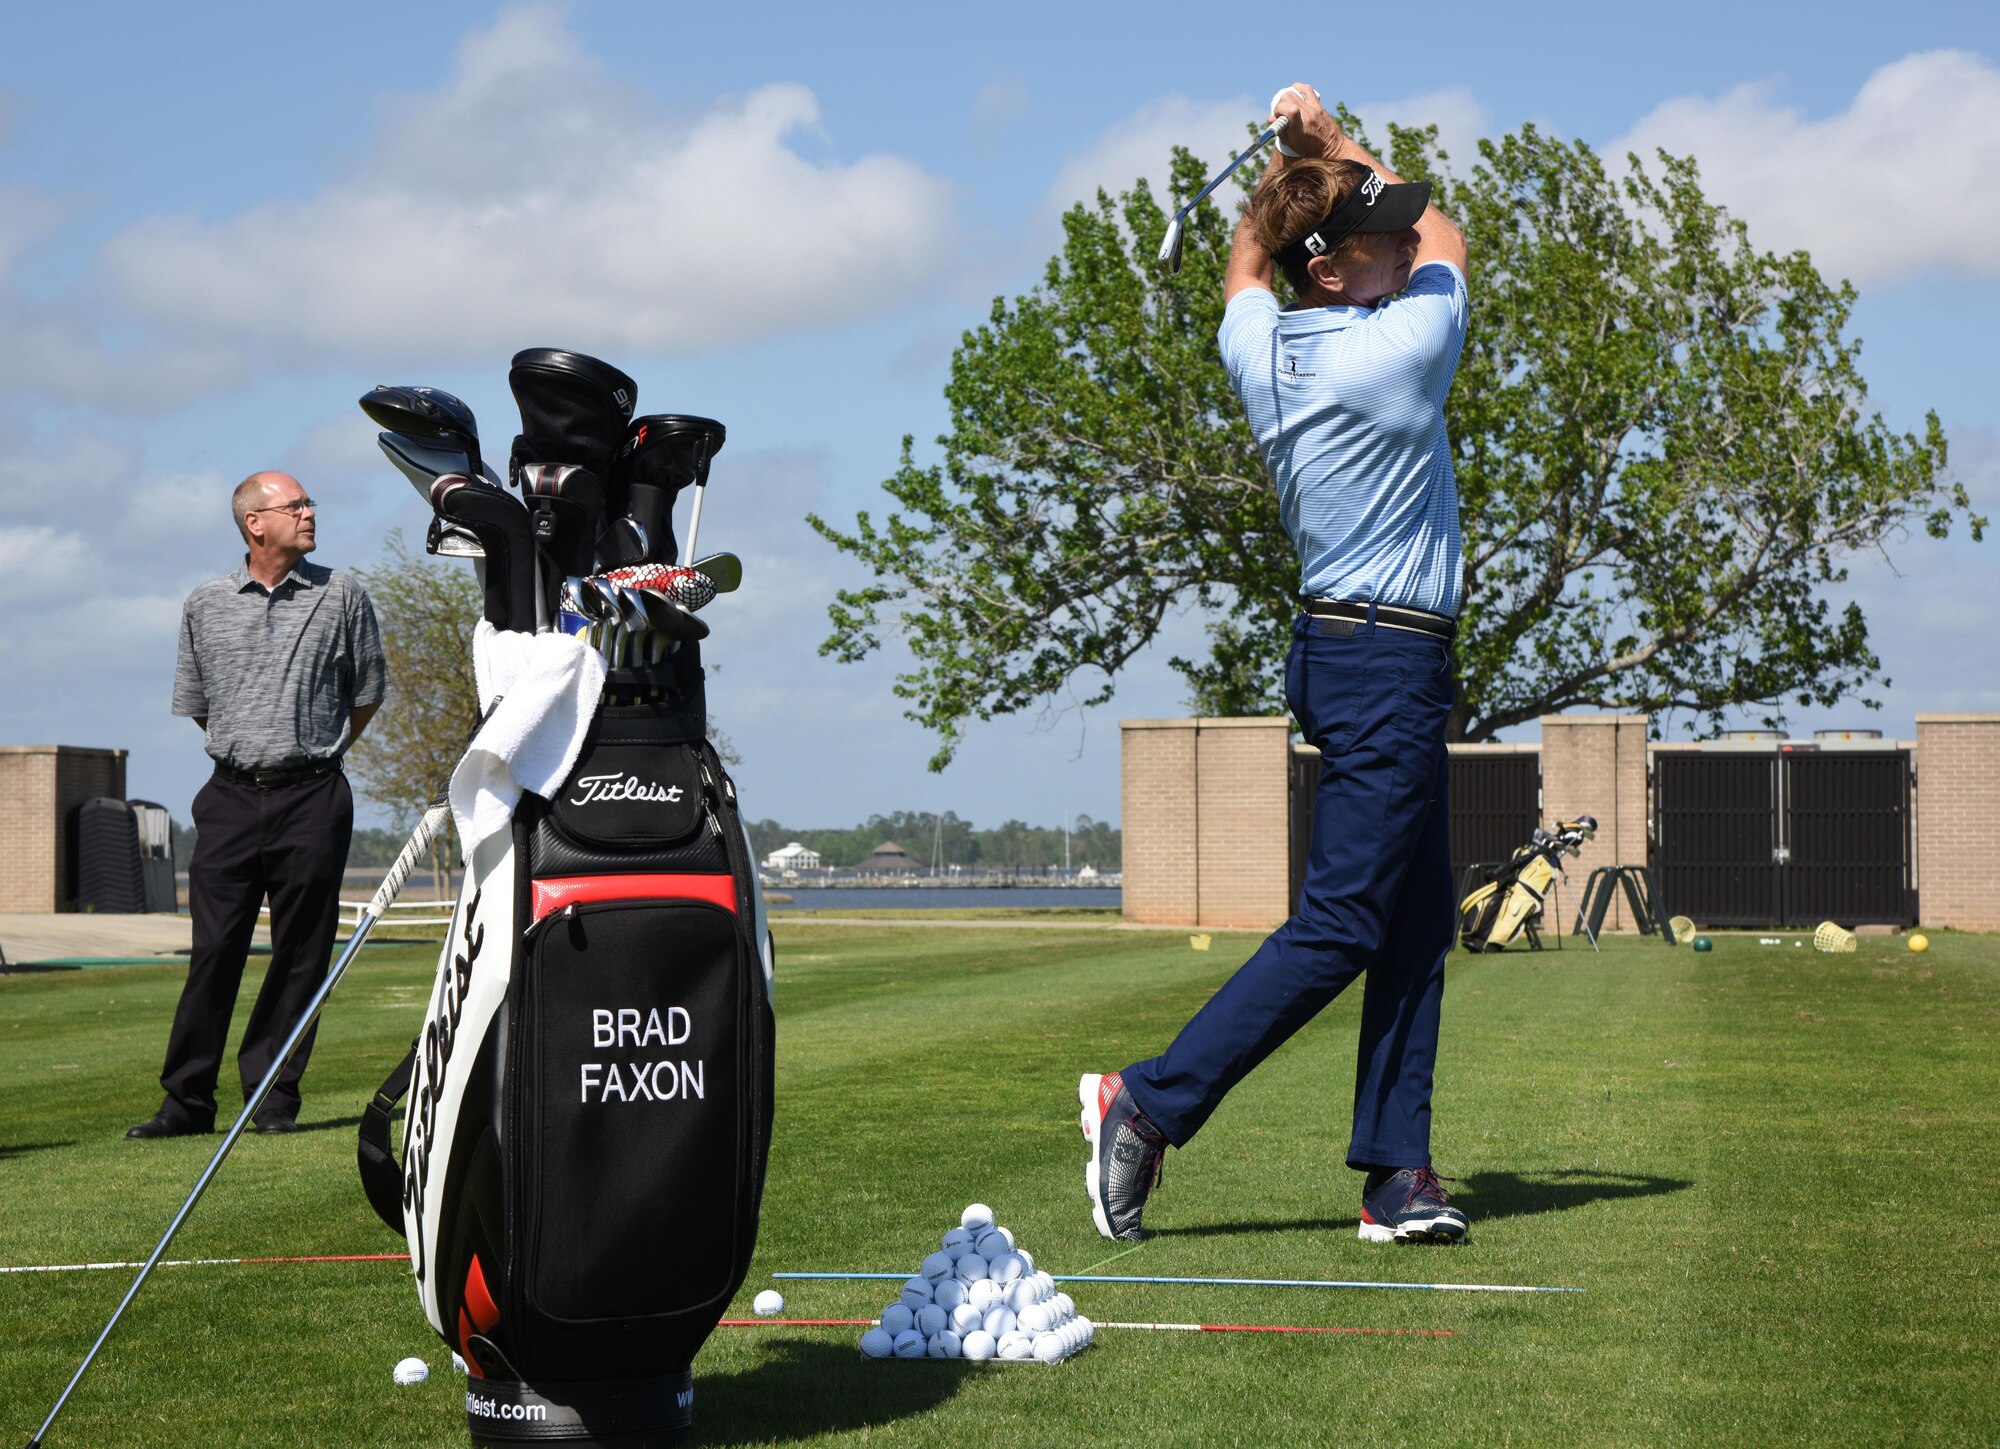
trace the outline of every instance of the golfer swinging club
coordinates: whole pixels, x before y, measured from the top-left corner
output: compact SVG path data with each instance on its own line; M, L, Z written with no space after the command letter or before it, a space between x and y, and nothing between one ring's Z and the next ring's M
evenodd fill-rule
M1229 259L1220 350L1261 452L1302 565L1303 613L1294 621L1285 682L1291 712L1322 759L1309 861L1296 912L1190 1020L1163 1055L1079 1083L1083 1132L1092 1149L1086 1176L1097 1229L1108 1238L1135 1239L1167 1145L1184 1146L1237 1083L1359 976L1366 975L1347 1165L1363 1174L1359 1236L1365 1241L1462 1242L1468 1229L1430 1165L1430 1111L1444 965L1454 929L1448 843L1446 722L1454 700L1451 647L1462 582L1458 502L1443 409L1467 330L1467 251L1461 232L1429 203L1429 184L1406 184L1337 127L1310 86L1293 85L1276 102L1289 152L1273 158L1240 220ZM1271 291L1275 260L1300 300L1282 308Z

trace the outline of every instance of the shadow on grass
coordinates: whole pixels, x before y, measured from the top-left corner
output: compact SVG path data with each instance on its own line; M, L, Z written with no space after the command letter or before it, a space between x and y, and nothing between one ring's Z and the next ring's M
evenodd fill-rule
M859 1375L853 1372L857 1350L852 1342L838 1344L802 1339L767 1340L765 1360L746 1372L724 1376L704 1375L697 1360L695 1413L689 1445L787 1442L885 1425L932 1408L956 1395L962 1376L979 1369L962 1363L934 1362L913 1373L903 1364L868 1365L881 1371Z
M356 1127L364 1120L360 1115L313 1121L303 1121L298 1124L298 1132L305 1133Z
M1694 1185L1691 1180L1588 1169L1560 1169L1527 1176L1510 1172L1478 1172L1448 1183L1455 1201L1466 1210L1475 1230L1481 1222L1570 1210L1597 1201L1656 1196L1685 1190ZM1148 1237L1217 1237L1273 1231L1331 1231L1357 1228L1358 1216L1291 1219L1283 1221L1238 1221L1149 1229Z
M33 1152L77 1146L77 1139L70 1140L43 1142L0 1145L0 1161L4 1161Z

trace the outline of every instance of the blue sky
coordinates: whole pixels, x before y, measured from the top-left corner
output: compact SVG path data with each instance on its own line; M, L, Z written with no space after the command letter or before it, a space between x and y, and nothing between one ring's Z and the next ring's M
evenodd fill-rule
M1958 473L1985 511L2000 516L2000 404L1994 389L2000 286L2000 9L1991 5L1777 6L1428 6L1414 22L1372 34L1343 17L1281 46L1223 26L1217 7L675 6L584 4L78 5L13 10L0 51L0 539L0 601L19 622L0 639L0 741L116 745L131 749L130 789L182 817L207 768L195 727L165 713L179 599L240 554L224 508L229 485L257 466L294 470L325 503L320 561L375 564L390 527L420 536L425 511L379 456L353 399L375 382L428 382L461 394L501 443L515 430L504 365L518 346L563 344L607 356L639 379L641 409L712 414L730 427L703 519L703 544L744 556L744 591L712 607L715 714L742 750L746 805L796 824L846 824L877 808L951 809L980 823L1118 815L1118 718L1184 713L1165 647L1132 669L1107 708L978 724L949 772L923 770L932 745L887 692L896 657L849 667L817 658L827 597L856 573L805 529L802 514L876 509L902 434L936 435L952 346L998 296L1033 286L1070 201L1160 170L1175 140L1219 160L1279 84L1304 78L1376 121L1436 119L1456 154L1527 119L1601 147L1688 150L1761 246L1800 247L1862 289L1854 321L1877 408L1903 428L1941 412ZM1918 710L2000 709L2000 546L1909 540L1854 573L1891 686L1877 715L1853 702L1795 725L1874 725L1907 737Z

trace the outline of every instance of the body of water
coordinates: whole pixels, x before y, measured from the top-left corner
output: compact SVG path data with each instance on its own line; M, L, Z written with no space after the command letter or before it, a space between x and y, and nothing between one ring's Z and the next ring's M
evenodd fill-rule
M791 905L772 905L774 911L906 909L955 910L1036 907L1055 907L1121 909L1123 889L1096 887L1009 887L975 888L949 887L900 888L847 887L833 888L780 885L768 893L791 896Z

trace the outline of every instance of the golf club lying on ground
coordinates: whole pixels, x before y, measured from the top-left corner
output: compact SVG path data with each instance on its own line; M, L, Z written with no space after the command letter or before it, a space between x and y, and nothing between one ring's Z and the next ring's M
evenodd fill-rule
M1183 228L1186 218L1242 164L1281 134L1289 123L1289 117L1280 116L1218 174L1191 200L1176 213L1169 224L1157 259L1172 275L1180 271Z
M189 1195L35 1435L28 1442L27 1449L39 1449L53 1422L134 1298L269 1093L279 1075L363 943L403 887L413 869L451 813L442 789L426 810L354 930L346 946L275 1058Z

